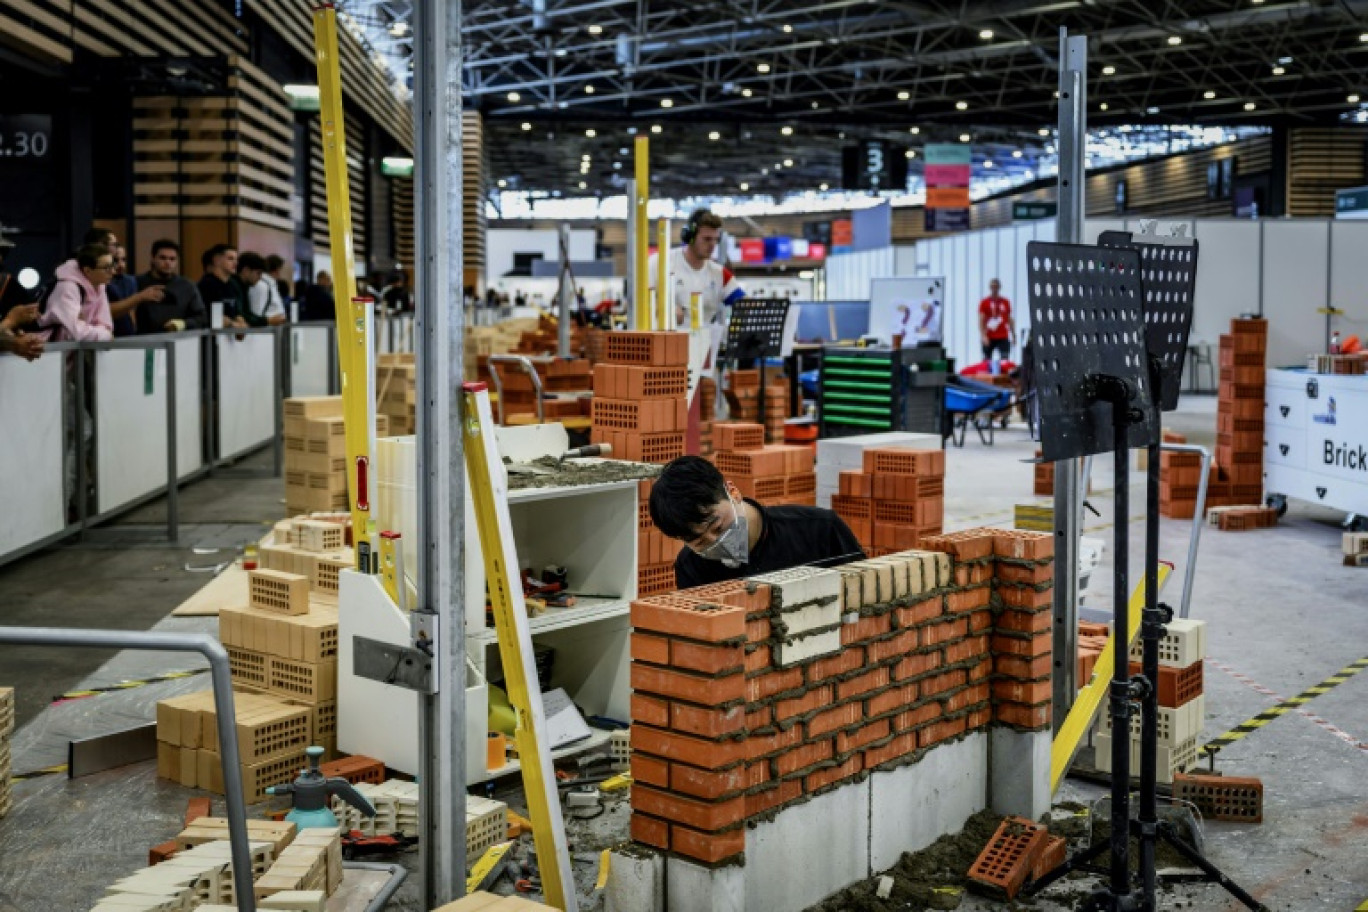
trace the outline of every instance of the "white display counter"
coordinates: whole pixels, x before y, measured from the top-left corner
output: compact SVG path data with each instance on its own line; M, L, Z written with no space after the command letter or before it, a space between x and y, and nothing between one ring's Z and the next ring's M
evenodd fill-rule
M1265 490L1272 499L1291 497L1368 517L1368 376L1322 375L1296 369L1270 369L1267 373L1265 430Z

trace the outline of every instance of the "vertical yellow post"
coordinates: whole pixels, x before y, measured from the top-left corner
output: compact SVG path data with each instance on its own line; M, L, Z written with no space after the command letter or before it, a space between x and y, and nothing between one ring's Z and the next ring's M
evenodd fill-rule
M635 236L632 240L636 265L635 272L638 284L635 306L636 320L636 330L651 330L650 282L648 248L649 234L647 208L649 197L649 137L637 136L635 140L635 183L636 189Z
M667 219L660 219L658 223L657 240L657 285L656 303L658 318L658 328L662 330L674 330L675 322L671 313L672 307L670 289L668 285L668 256L669 240Z
M690 328L694 331L701 329L701 294L698 292L692 292L690 296Z
M345 142L345 132L335 9L329 5L314 8L316 62L320 96L320 116L334 289L339 365L344 413L348 486L358 569L373 571L372 530L369 496L373 443L369 335L370 303L355 299L355 266Z

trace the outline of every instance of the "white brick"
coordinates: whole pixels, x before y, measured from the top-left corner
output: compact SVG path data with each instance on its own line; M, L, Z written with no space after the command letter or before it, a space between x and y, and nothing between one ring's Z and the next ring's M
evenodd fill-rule
M1174 619L1166 625L1167 631L1158 644L1159 662L1161 666L1184 668L1204 659L1206 655L1206 622L1198 619ZM1138 662L1142 659L1143 641L1138 637L1131 650L1131 659Z
M841 606L839 601L824 603L811 603L793 610L781 610L774 618L776 625L781 624L786 628L787 636L794 637L839 623L841 618Z
M838 627L830 631L806 636L790 641L784 641L772 647L777 665L786 667L808 660L837 652L842 648L840 631Z
M748 578L749 582L768 583L778 596L775 601L782 608L795 607L818 601L829 600L838 601L841 593L841 575L835 570L821 568L796 567Z

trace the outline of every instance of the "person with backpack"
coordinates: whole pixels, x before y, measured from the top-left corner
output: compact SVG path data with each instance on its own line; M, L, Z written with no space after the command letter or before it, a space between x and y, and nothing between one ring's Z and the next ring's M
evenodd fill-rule
M49 341L104 341L113 338L113 324L105 287L114 273L113 253L104 244L86 244L81 247L73 258L63 263L57 268L54 280L45 291L40 303L46 306L37 323Z

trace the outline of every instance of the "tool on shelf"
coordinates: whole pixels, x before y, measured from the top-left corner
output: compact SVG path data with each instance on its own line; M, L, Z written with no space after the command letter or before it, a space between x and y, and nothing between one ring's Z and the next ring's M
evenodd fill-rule
M330 808L330 798L335 794L370 818L376 815L375 809L346 779L325 777L319 768L324 748L312 745L306 749L308 765L292 783L266 788L267 795L293 795L293 809L284 817L300 829L337 827L338 821Z

